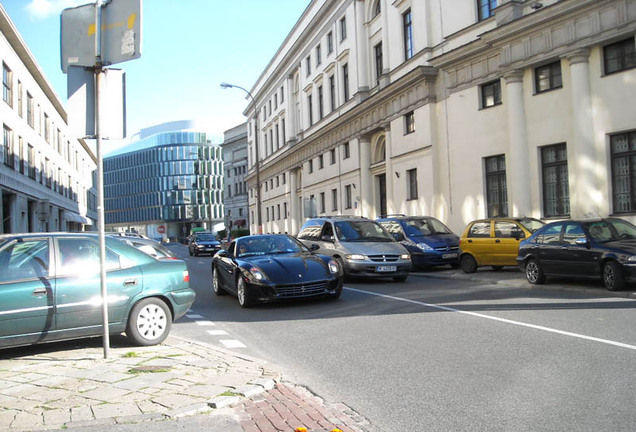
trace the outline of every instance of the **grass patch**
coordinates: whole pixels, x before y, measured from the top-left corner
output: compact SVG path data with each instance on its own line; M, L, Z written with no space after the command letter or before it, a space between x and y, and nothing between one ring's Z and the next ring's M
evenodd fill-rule
M140 356L136 353L137 352L132 351L130 352L128 352L123 355L124 358L136 358Z

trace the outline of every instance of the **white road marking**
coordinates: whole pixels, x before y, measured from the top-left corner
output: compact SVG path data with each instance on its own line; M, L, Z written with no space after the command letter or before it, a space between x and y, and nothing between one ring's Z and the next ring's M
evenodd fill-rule
M196 314L186 314L186 317L192 319L200 319L204 318L203 316Z
M207 333L213 336L225 335L229 334L226 331L222 330L208 330Z
M200 326L216 326L216 324L214 322L205 320L199 320L195 321L195 323Z
M473 312L465 311L445 306L433 304L387 295L372 292L348 287L344 287L345 289L356 292L380 297L419 305L442 310L459 313L476 317L534 329L576 338L602 343L632 350L636 350L636 346L619 342L584 335L536 325L521 322L482 314Z
M246 348L246 345L237 340L220 340L220 342L228 348Z

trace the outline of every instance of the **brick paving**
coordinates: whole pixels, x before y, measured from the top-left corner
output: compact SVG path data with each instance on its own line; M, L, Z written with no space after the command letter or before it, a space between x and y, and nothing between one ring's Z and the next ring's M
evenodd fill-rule
M305 427L308 432L327 432L338 429L344 432L366 432L370 430L368 421L350 408L343 404L328 405L321 399L305 388L280 381L274 388L249 399L244 399L233 407L238 416L240 425L245 432L292 432L301 427Z

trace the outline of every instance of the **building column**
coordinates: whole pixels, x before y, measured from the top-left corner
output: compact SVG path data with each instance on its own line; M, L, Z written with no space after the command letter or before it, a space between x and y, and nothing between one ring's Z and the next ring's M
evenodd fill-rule
M372 176L370 171L371 159L371 143L369 137L364 136L359 138L359 158L360 180L360 186L359 190L360 198L360 216L370 217L373 213L372 211L373 201L373 187Z
M586 216L599 216L600 201L603 197L597 186L595 169L596 161L594 143L594 133L589 65L589 56L590 52L587 48L573 52L566 56L570 66L571 93L572 131L572 142L567 144L570 199L570 216L574 218Z
M365 22L365 6L366 2L362 1L355 1L355 27L357 43L355 44L357 53L357 60L356 64L358 85L357 86L357 91L353 92L352 93L369 91L369 78L368 47L367 28Z
M532 211L529 178L529 158L527 134L526 119L523 91L523 71L512 71L504 76L506 84L508 98L507 102L509 153L510 158L506 162L507 170L507 176L510 181L507 188L510 194L509 203L510 216L530 216Z
M394 200L394 175L392 159L392 143L390 122L384 126L385 136L385 166L386 172L385 176L386 182L386 208L387 214L395 214L396 210Z
M290 235L296 235L301 225L300 222L301 219L299 209L298 200L296 194L298 180L297 175L297 170L294 168L289 171L290 187L289 201L290 211Z

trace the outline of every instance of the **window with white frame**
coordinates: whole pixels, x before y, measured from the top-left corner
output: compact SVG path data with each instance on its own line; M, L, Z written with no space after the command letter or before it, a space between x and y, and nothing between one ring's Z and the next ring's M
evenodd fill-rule
M9 67L3 61L3 99L9 106L13 107L13 73Z
M603 48L604 65L604 74L611 74L636 67L636 54L635 39L633 35L630 38L608 45Z
M561 62L557 61L546 65L535 68L535 92L540 93L562 87L562 81Z
M414 53L413 44L413 30L411 9L409 9L404 13L402 14L403 36L404 59L408 60L413 57Z
M345 198L344 196L345 201L344 206L345 204L345 209L351 209L352 207L352 186L350 185L345 185Z
M481 96L481 108L487 108L498 105L502 104L501 93L501 89L500 80L496 80L482 85L480 88Z
M339 22L340 28L340 41L344 41L347 37L347 32L346 17L342 17Z
M406 171L407 177L407 200L414 200L418 199L418 192L417 173L417 169L411 169Z
M477 0L478 16L478 20L481 21L486 19L494 15L494 10L497 6L497 0Z

